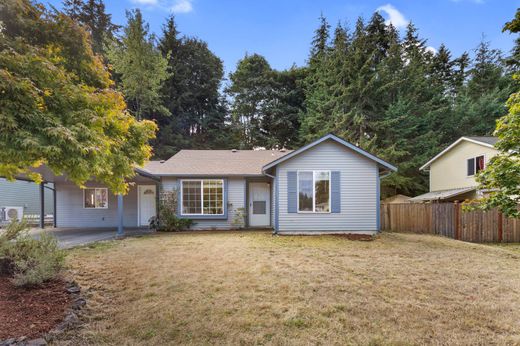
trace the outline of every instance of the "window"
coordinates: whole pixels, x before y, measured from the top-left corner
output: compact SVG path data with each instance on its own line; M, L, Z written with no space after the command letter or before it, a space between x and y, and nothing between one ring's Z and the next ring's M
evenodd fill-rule
M93 209L108 209L108 188L85 188L84 191L84 208Z
M330 171L298 171L298 212L305 212L326 213L330 212Z
M485 169L485 160L484 155L483 155L472 158L471 158L467 160L467 176L472 176L476 174Z
M182 207L181 214L186 215L223 215L224 211L223 180L213 180L205 179L203 180L185 180L181 181L182 187Z

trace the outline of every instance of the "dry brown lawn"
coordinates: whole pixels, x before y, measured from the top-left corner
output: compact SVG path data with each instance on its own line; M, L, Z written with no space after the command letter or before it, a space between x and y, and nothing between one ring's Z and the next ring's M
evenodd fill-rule
M459 344L463 345L520 344L520 253L512 249L460 242L435 236L387 233L373 241L351 241L341 237L328 236L312 237L280 237L261 232L209 232L205 233L161 234L142 238L104 243L88 248L72 250L69 257L72 275L86 289L88 300L83 327L64 336L59 343L66 344L162 345L195 344L269 344L280 345L307 344L336 345L355 344L372 345Z

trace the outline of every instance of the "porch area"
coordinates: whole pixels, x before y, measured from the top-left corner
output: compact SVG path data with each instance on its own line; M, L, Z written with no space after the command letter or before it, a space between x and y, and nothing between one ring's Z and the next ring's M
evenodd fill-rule
M101 241L112 240L118 238L117 233L117 228L48 228L44 229L38 228L34 228L29 231L31 235L37 238L43 233L50 234L56 238L60 248L64 249L87 245L93 243ZM136 237L155 233L147 228L124 228L124 237Z

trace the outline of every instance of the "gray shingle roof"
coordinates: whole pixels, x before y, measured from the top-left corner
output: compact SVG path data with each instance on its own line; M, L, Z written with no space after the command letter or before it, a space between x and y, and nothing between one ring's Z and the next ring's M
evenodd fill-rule
M498 140L498 138L497 137L489 136L468 136L467 138L484 143L492 145L495 145Z
M234 152L231 150L182 150L161 164L161 161L151 161L146 164L143 169L155 175L172 176L195 176L193 175L208 176L251 175L262 175L262 167L267 164L291 152L290 150L283 151L271 150L237 150Z

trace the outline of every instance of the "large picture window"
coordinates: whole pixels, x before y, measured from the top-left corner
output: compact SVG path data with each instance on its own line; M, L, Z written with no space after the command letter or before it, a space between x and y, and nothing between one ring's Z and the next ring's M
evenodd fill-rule
M330 171L298 171L298 211L301 212L330 213Z
M224 215L224 205L223 180L205 179L199 180L181 180L182 207L181 214L186 215Z
M85 188L84 191L84 208L91 209L108 209L108 188Z

